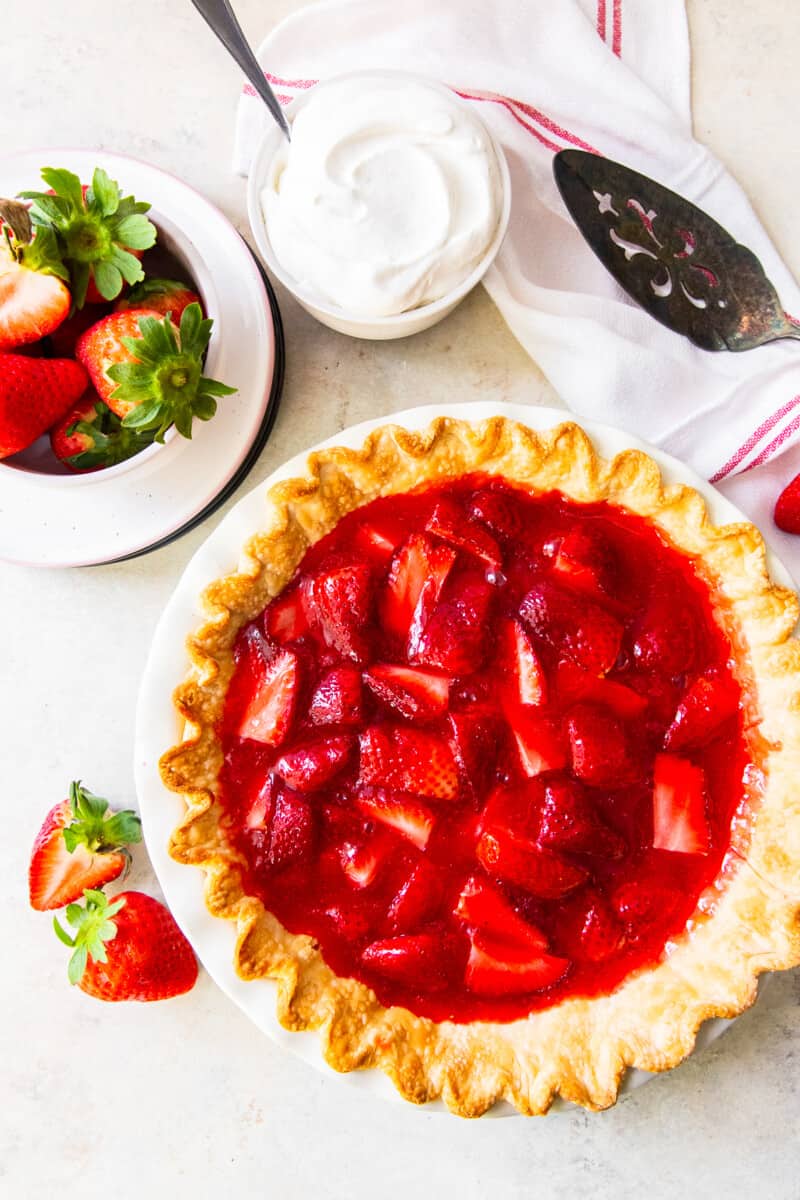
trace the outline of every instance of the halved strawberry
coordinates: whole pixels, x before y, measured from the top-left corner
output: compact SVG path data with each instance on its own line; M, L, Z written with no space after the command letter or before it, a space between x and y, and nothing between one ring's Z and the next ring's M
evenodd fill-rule
M583 895L573 904L568 904L560 914L559 927L559 943L569 954L572 959L581 962L598 963L614 955L624 944L624 933L605 897L598 891L590 891L587 895Z
M305 589L301 584L283 593L271 602L265 611L264 618L265 630L270 638L282 645L299 639L309 632L310 625L305 606Z
M382 868L396 847L396 841L389 835L380 832L364 843L347 842L339 847L339 856L343 872L354 886L360 889L368 888L377 879Z
M664 747L672 752L703 746L720 732L722 726L738 711L740 700L739 690L731 675L710 671L695 679L686 690L664 739Z
M269 826L269 840L265 855L267 865L278 870L297 863L309 861L313 857L315 841L315 820L309 801L304 797L281 789L275 800Z
M612 909L629 930L634 934L643 930L656 918L662 919L677 906L679 895L670 888L648 879L635 879L626 881L613 890L609 898Z
M367 557L383 565L388 564L397 548L407 535L403 526L388 514L381 514L359 525L355 535L355 547Z
M314 724L321 725L331 724L352 725L360 724L363 715L362 700L362 677L359 668L342 665L331 669L320 680L312 696L309 709L309 717Z
M389 928L394 932L403 933L417 928L434 914L441 902L443 893L443 886L439 873L424 857L414 867L393 898L387 912Z
M251 739L272 746L279 746L287 737L293 721L296 708L300 681L299 662L296 654L289 650L282 650L264 667L264 674L239 723L236 731L239 737Z
M377 663L364 672L363 679L375 696L389 707L409 720L431 720L443 714L447 709L450 683L450 677L432 671L386 663Z
M598 787L614 787L633 782L638 777L639 767L634 747L623 726L612 713L594 704L585 703L576 706L572 709L567 723L572 757L572 770L579 779Z
M500 718L491 711L468 710L450 713L448 720L452 732L450 740L453 753L461 775L475 796L481 795L494 770L500 738Z
M446 594L441 598L418 638L409 642L409 659L415 664L433 667L452 675L463 675L471 673L480 667L490 649L485 631L494 589L481 575L464 572L454 582L451 576Z
M355 738L349 735L340 735L309 742L285 752L274 764L274 770L293 790L304 793L315 791L323 786L342 770L355 747Z
M7 243L0 238L0 351L12 350L35 342L55 331L68 316L71 300L70 293L62 278L68 274L56 254L42 254L47 236L37 237L31 242L18 241L10 235ZM49 251L56 251L53 243Z
M559 899L586 881L587 873L583 868L556 854L538 847L535 843L508 830L493 826L482 833L476 849L478 860L489 875L520 887L543 899Z
M624 840L604 823L594 808L586 792L579 783L569 779L552 779L545 786L537 840L538 844L546 848L573 853L585 853L614 859L623 855L626 848Z
M569 586L602 599L613 582L616 566L613 551L604 538L595 529L591 534L585 529L569 530L558 542L552 561L553 568Z
M359 782L422 795L439 800L453 800L458 796L459 788L458 772L451 748L447 741L436 735L420 729L408 729L385 724L368 727L360 736L360 761Z
M462 508L451 499L442 499L436 505L426 525L426 530L445 540L451 545L480 559L490 568L497 570L502 566L502 555L498 543L482 526L468 519Z
M456 553L447 546L437 545L426 534L416 533L410 536L395 555L379 605L380 619L385 630L405 643L414 625L418 637L437 602L445 581L456 559Z
M545 639L579 665L596 674L606 674L614 665L618 656L624 631L621 623L601 606L593 601L574 594L552 582L542 581L526 594L519 607L520 616L537 635Z
M339 654L358 662L368 658L368 643L365 630L371 616L373 592L370 568L365 562L356 562L318 573L310 580L308 592L308 610L325 643Z
M473 934L472 944L465 975L466 986L475 994L490 997L519 994L537 991L552 985L563 977L570 965L569 959L548 954L534 946L514 945L498 940L483 932Z
M522 530L522 521L517 509L502 492L488 488L475 493L471 499L469 512L472 519L483 524L497 537L511 540L518 538Z
M539 779L534 779L527 786L523 784L499 784L492 789L480 814L478 833L498 827L510 830L518 835L535 841L540 822L541 807L544 799L544 790Z
M373 820L379 821L408 839L421 850L426 846L434 826L435 820L434 813L414 795L383 788L369 787L362 787L355 793L355 801L360 810Z
M69 798L54 806L47 815L34 841L29 867L29 900L32 908L41 911L56 909L79 900L85 889L98 889L120 876L129 864L130 856L125 849L127 845L141 841L141 824L138 816L129 810L110 814L108 801L91 793L78 782L70 784Z
M546 771L561 770L566 766L569 758L566 742L557 720L534 710L508 706L505 712L517 749L521 768L526 777L532 778Z
M544 934L518 914L504 895L485 880L476 875L469 878L463 886L454 910L454 915L466 924L492 936L499 941L528 946L532 949L543 951L548 950L548 941Z
M659 754L655 756L653 800L653 846L657 849L690 854L706 854L710 848L710 833L705 811L705 777L702 768L695 766L687 759L668 754Z
M244 825L247 830L262 830L266 828L272 816L275 800L280 786L270 774L256 791L250 803L244 818Z
M442 989L446 984L446 975L443 969L443 947L441 938L431 933L391 937L372 942L362 951L361 960L365 967L387 978L419 991L427 992Z
M690 670L695 662L697 650L697 630L700 626L695 612L685 602L676 600L674 584L670 577L657 576L653 583L649 600L634 629L632 646L634 657L641 666L658 670L663 674L680 675Z
M617 715L625 719L641 717L648 707L647 697L620 683L603 676L597 676L585 670L569 659L561 659L556 668L556 684L560 700L566 706L575 701L589 701L611 710Z
M498 627L498 647L500 654L500 665L508 671L511 680L510 697L513 702L525 706L540 706L547 702L547 682L543 667L529 636L518 620L510 619L500 623Z

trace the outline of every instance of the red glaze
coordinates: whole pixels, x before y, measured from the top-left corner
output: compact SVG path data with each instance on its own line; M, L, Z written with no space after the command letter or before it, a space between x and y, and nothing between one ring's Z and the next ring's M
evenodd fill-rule
M645 520L605 503L577 504L558 493L536 494L483 475L373 502L343 518L335 530L307 552L290 587L240 634L221 734L225 757L220 783L232 837L249 865L246 886L293 932L315 936L331 969L369 984L384 1005L399 1004L433 1020L511 1020L569 997L607 994L635 970L656 962L716 878L730 841L732 814L748 796L746 768L757 759L752 711L745 720L746 656L734 643L722 600L694 566ZM293 678L270 698L270 739L242 738L266 684L287 661ZM706 701L708 678L726 703Z

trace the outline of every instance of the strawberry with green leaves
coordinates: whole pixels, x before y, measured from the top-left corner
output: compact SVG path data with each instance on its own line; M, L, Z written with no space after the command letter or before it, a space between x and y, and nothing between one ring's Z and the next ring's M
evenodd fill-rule
M134 287L114 305L116 312L139 308L157 312L164 316L170 316L173 322L178 324L185 309L192 303L201 303L200 295L185 283L158 278L147 278Z
M80 898L86 888L98 888L120 876L127 867L130 859L127 846L141 841L141 822L133 811L109 812L109 802L89 791L78 780L70 785L69 797L50 810L34 841L29 868L29 900L34 910L45 911L62 907Z
M25 206L12 201L0 200L0 351L7 351L31 344L52 333L64 322L70 310L71 296L65 281L69 281L69 274L60 258L55 236L50 229L38 230L35 236Z
M100 303L117 299L126 284L136 284L145 278L139 259L142 253L156 243L157 227L145 216L151 205L122 195L119 187L102 168L95 168L90 186L82 186L79 177L67 170L48 167L41 170L42 179L50 192L27 191L20 194L22 199L31 201L30 216L38 236L44 228L53 232L60 257L68 269L74 307L79 309L86 303Z
M76 349L78 359L85 367L99 396L122 421L123 427L140 433L152 432L155 440L161 442L167 430L173 424L184 437L191 438L193 418L207 421L216 413L216 398L232 394L236 390L203 375L202 367L213 324L212 319L204 319L199 303L192 303L183 312L178 329L169 319L154 311L140 309L113 313L99 321L79 338Z
M125 428L122 422L90 389L79 401L50 431L51 448L58 459L72 470L79 473L106 468L126 460L147 447L153 440L153 434Z
M68 970L69 981L91 996L106 1001L156 1001L180 995L191 990L197 980L198 966L193 951L168 910L152 897L133 891L120 894L110 901L102 891L90 889L85 892L85 906L74 902L66 908L66 919L76 932L71 937L54 918L54 929L60 940L73 949Z

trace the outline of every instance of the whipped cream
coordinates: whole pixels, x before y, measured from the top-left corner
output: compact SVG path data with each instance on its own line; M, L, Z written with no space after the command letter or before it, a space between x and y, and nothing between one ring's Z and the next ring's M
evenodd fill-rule
M369 74L340 78L317 86L297 113L291 128L291 144L284 143L271 162L261 199L267 230L276 259L302 290L355 316L376 317L397 314L439 299L464 280L479 262L497 231L502 209L502 181L493 144L483 125L464 104L439 86L403 76Z

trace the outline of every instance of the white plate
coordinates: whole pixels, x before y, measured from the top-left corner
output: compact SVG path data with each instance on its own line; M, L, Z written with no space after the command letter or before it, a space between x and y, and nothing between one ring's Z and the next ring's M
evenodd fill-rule
M195 422L191 442L177 436L142 463L121 474L73 477L62 486L56 476L36 478L0 464L0 559L31 565L57 567L95 564L130 556L164 541L193 522L237 474L265 420L276 363L276 338L268 295L260 272L246 244L224 215L182 181L142 161L97 150L41 149L0 159L0 196L40 187L41 166L67 167L87 181L96 165L104 168L129 193L153 204L150 216L192 268L214 325L206 372L239 390L220 401L217 415L209 423Z
M400 1099L392 1083L378 1070L340 1074L328 1067L321 1054L316 1032L288 1032L281 1027L275 1015L275 984L269 980L243 982L233 968L235 924L210 916L203 899L203 872L177 864L166 851L170 835L184 811L181 799L163 787L158 770L160 754L181 738L181 728L170 698L175 687L183 678L190 664L184 648L185 638L203 619L198 597L208 583L238 568L241 547L263 524L265 492L276 481L305 473L307 451L295 457L242 498L194 555L178 584L157 627L140 690L136 724L135 757L136 783L148 851L169 906L209 974L237 1006L268 1036L319 1069L371 1095ZM570 417L568 412L551 408L482 403L416 408L353 426L312 449L339 445L360 447L369 431L386 423L395 423L419 430L441 415L477 420L500 414L538 429L548 429ZM600 453L607 458L628 447L643 449L657 461L667 482L685 482L696 488L705 498L715 524L747 519L711 486L678 461L627 433L593 422L582 422ZM696 1049L704 1047L731 1023L727 1020L708 1021L699 1032ZM644 1071L629 1071L620 1091L627 1092L654 1077ZM791 587L787 571L773 558L769 565L775 578ZM488 1116L506 1116L517 1112L504 1102L492 1108ZM447 1111L441 1102L425 1105L425 1111ZM559 1100L555 1108L573 1108Z

